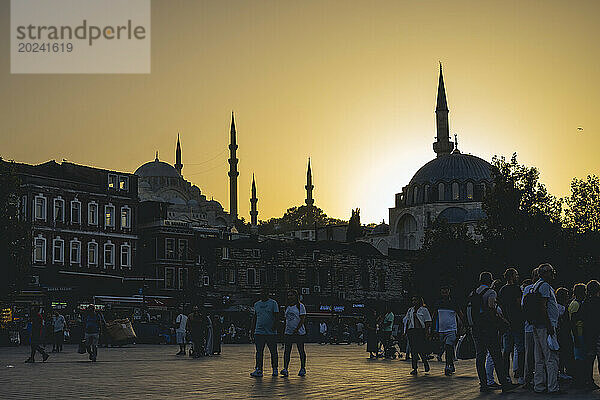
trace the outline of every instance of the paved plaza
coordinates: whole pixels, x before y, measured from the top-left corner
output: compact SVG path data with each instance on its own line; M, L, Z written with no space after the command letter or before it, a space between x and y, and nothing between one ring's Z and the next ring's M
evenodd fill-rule
M139 345L120 348L100 349L97 363L90 363L85 355L77 354L75 345L66 346L64 353L52 354L47 363L37 362L33 364L23 364L28 355L28 347L0 348L0 399L220 399L273 398L282 397L304 399L393 399L400 398L423 399L493 399L541 399L549 396L532 394L521 389L508 395L479 393L473 361L459 361L456 375L447 378L443 374L443 364L433 360L431 372L414 377L410 375L410 362L396 360L369 360L363 348L356 345L324 345L308 344L307 349L308 358L307 377L296 376L299 365L297 354L293 354L289 378L267 376L257 379L249 377L254 361L254 347L250 345L225 345L221 356L208 357L197 360L173 355L179 350L174 346ZM560 398L569 399L600 399L600 393L584 393L571 391ZM269 366L269 353L265 350L265 367ZM280 369L283 355L280 351Z

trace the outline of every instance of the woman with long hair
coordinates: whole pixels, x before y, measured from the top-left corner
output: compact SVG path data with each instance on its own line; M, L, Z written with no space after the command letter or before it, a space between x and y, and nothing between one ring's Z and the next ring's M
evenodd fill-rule
M296 343L297 348L300 358L301 366L298 375L303 377L306 373L306 355L304 347L304 343L306 334L306 330L304 325L306 316L306 311L305 307L300 301L299 293L295 290L290 290L288 293L287 306L285 312L285 321L284 340L285 344L284 357L284 368L281 372L281 376L286 377L289 375L288 368L290 362L292 345Z

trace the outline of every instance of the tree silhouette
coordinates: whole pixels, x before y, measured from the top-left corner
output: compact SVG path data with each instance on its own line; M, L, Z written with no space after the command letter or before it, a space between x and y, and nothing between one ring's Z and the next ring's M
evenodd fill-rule
M588 175L586 180L574 178L571 183L571 195L565 199L566 206L565 215L565 226L574 230L578 233L596 232L600 232L600 181L597 175Z

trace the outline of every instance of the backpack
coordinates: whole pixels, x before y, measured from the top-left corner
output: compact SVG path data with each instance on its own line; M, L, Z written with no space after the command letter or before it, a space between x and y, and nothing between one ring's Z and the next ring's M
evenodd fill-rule
M490 287L483 289L481 293L477 293L476 289L471 292L468 298L466 313L468 325L471 327L481 325L483 321L489 319L485 317L489 314L488 307L483 304L483 297Z
M543 323L544 321L544 317L541 312L543 302L543 298L539 290L541 284L531 288L529 292L524 296L523 301L523 314L525 318L530 324Z

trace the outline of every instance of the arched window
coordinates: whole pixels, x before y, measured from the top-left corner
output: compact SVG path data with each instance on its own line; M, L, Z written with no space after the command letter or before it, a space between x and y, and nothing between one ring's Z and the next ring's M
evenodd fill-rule
M415 186L413 189L413 204L417 204L418 202L418 186Z
M467 195L467 199L469 200L473 200L474 198L474 187L472 182L467 182L466 189Z
M459 191L459 184L456 182L455 181L452 185L452 199L455 200L459 200L460 196Z
M444 183L439 183L438 186L438 200L441 201L445 200L445 187Z
M425 185L424 188L423 201L424 203L428 203L429 201L429 193L430 187L429 185Z

